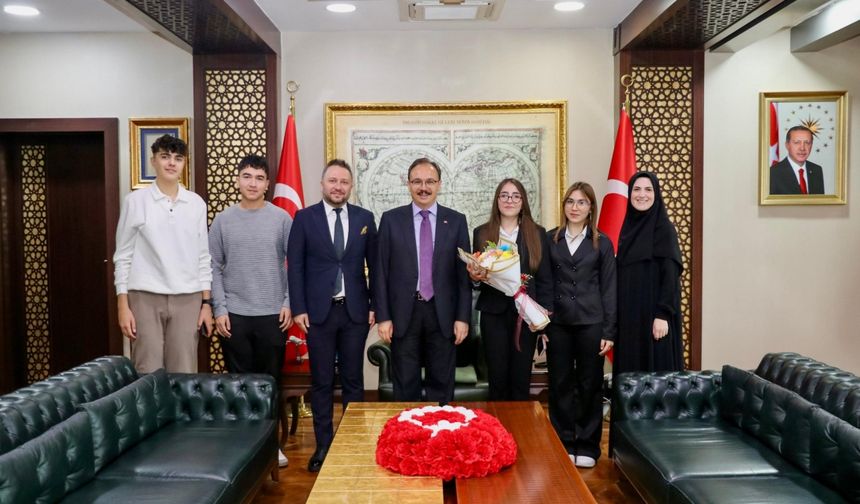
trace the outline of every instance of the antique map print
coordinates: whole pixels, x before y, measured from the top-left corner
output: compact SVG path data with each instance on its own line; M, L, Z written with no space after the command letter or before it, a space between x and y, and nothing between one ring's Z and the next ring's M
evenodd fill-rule
M525 187L534 219L541 223L541 171L543 128L517 127L494 128L473 124L479 121L451 121L450 125L438 123L446 121L415 119L396 129L353 129L349 131L349 161L355 169L355 203L372 211L378 223L383 211L409 203L411 199L407 185L407 167L417 158L426 157L436 162L442 171L438 203L465 213L470 229L488 220L496 185L503 179L511 177L520 180Z

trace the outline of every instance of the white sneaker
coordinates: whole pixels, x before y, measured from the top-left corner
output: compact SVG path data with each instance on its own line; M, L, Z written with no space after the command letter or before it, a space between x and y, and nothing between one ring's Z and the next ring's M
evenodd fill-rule
M569 457L571 461L575 466L576 464L576 456L572 454L568 454Z
M279 449L278 454L278 466L282 468L288 466L288 459L286 455Z
M575 466L583 468L592 468L596 466L596 461L594 458L586 456L575 456Z

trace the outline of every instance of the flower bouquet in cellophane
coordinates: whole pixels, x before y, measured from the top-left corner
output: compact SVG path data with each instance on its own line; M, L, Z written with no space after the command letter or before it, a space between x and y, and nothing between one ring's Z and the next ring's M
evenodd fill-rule
M545 328L550 321L548 311L529 296L526 292L527 282L531 279L530 275L522 274L520 270L520 258L517 245L501 238L499 245L488 240L485 250L471 254L458 248L458 254L461 260L467 264L471 264L487 271L487 278L484 282L510 297L514 297L514 302L520 317L527 323L532 330L539 331Z

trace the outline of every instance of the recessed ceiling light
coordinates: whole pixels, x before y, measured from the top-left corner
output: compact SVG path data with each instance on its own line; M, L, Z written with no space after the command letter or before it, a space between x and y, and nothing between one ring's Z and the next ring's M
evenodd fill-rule
M338 13L348 13L352 12L356 10L355 6L351 4L341 3L336 3L332 4L326 5L326 9L331 12Z
M575 1L564 1L558 2L553 6L555 10L564 12L577 11L582 9L586 6L583 2Z
M30 6L16 5L5 5L3 8L4 12L8 14L20 16L35 16L40 14L39 10L35 8Z

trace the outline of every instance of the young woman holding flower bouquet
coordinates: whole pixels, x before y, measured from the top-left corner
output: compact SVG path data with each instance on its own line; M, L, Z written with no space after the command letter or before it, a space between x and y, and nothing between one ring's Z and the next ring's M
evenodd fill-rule
M481 312L480 325L488 372L489 400L528 400L533 359L537 335L522 321L517 335L518 312L513 298L485 283L480 283L476 309ZM520 271L533 277L527 284L526 293L545 308L550 308L552 297L551 273L546 255L545 229L535 223L531 215L527 194L522 183L515 179L509 178L501 181L497 187L488 222L474 229L473 244L475 251L483 251L488 242L496 243L506 240L517 245L520 261ZM487 271L468 265L470 277L476 282L487 280Z
M616 266L613 247L609 238L597 230L598 206L593 188L585 182L576 182L568 188L562 201L560 226L548 232L551 268L554 288L551 322L547 329L548 342L547 351L550 420L576 466L581 467L593 467L600 455L600 441L602 433L602 389L604 356L612 347L617 332L616 315Z

